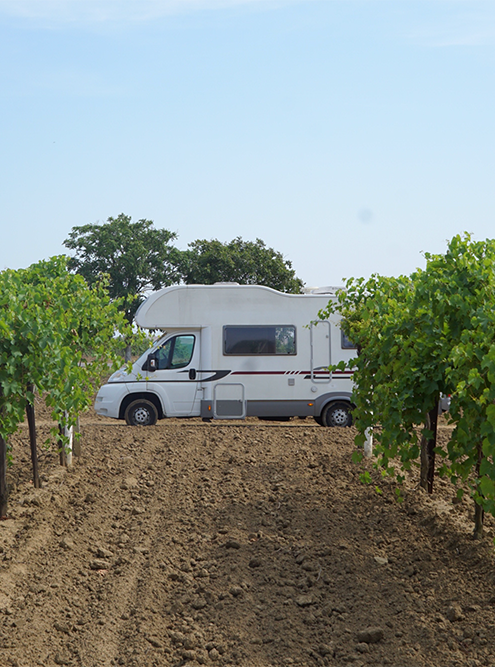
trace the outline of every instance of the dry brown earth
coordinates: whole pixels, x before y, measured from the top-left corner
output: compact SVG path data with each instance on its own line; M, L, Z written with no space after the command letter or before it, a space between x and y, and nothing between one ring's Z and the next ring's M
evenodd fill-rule
M495 666L495 600L492 520L482 543L471 540L470 502L451 505L452 488L438 479L434 498L417 490L414 476L406 482L403 504L396 503L393 483L381 483L382 495L359 481L359 469L351 462L354 429L325 429L306 419L282 424L255 421L204 423L199 420L160 422L156 427L134 428L90 415L82 421L82 454L70 471L60 468L53 450L42 454L43 489L34 490L29 480L28 449L25 431L13 440L14 464L11 470L11 519L0 523L0 666L24 667L66 665L85 667L153 667L186 666L305 667L351 665L355 667L454 667ZM45 421L37 427L43 440L50 426Z

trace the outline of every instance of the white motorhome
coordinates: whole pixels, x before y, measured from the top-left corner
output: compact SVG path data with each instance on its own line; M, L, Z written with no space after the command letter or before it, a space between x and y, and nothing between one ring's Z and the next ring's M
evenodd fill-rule
M137 310L135 321L142 328L163 330L164 334L133 366L129 374L123 369L116 372L98 392L95 408L98 414L126 421L129 425L151 425L165 417L201 417L205 420L242 419L248 416L277 420L310 416L323 426L347 426L351 424L352 371L328 371L329 365L352 358L357 352L339 329L339 316L335 315L328 321L317 321L319 313L335 295L335 288L323 288L299 295L288 294L258 285L217 284L213 285L179 285L165 288L151 295Z

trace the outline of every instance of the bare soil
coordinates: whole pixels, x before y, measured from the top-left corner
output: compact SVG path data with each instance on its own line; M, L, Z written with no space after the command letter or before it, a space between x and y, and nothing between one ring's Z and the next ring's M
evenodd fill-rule
M495 579L493 549L493 521L488 519L485 539L472 540L471 500L452 505L453 488L438 478L432 498L417 488L417 476L411 475L403 489L404 502L395 501L395 485L371 469L375 484L367 486L359 481L360 468L352 463L354 429L324 429L308 419L281 424L256 421L204 423L199 420L167 420L154 427L132 427L91 414L82 419L81 453L71 469L60 468L55 450L41 451L42 490L35 490L30 482L29 453L26 429L13 439L14 463L10 470L10 519L0 522L0 665L23 667L65 665L88 667L149 667L188 666L299 667L352 665L356 667L454 667L495 665ZM37 416L40 442L47 436L50 425L42 409Z

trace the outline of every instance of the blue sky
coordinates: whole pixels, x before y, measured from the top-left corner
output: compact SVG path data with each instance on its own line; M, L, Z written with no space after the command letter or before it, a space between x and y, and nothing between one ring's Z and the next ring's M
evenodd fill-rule
M495 237L495 2L491 0L97 0L0 0L0 216L1 223L0 268L17 268L65 251L62 243L73 226L103 221L122 212L177 232L179 248L198 238L259 238L283 253L307 285L339 285L344 277L408 273L424 263L421 251L444 252L448 238L468 230L478 239Z

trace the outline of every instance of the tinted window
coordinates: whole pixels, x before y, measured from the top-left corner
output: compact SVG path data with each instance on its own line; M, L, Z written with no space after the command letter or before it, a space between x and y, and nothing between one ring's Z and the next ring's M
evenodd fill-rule
M170 339L156 351L155 355L157 360L157 369L161 370L166 369L173 369L187 366L191 360L194 348L195 337L192 335L181 335Z
M344 349L357 349L356 347L342 331L341 333L341 347Z
M171 357L172 347L172 343L174 339L169 339L166 343L159 348L155 353L157 365L157 369L165 369L169 367L169 358Z
M226 326L224 329L224 354L229 355L291 355L296 354L296 331L294 326Z

